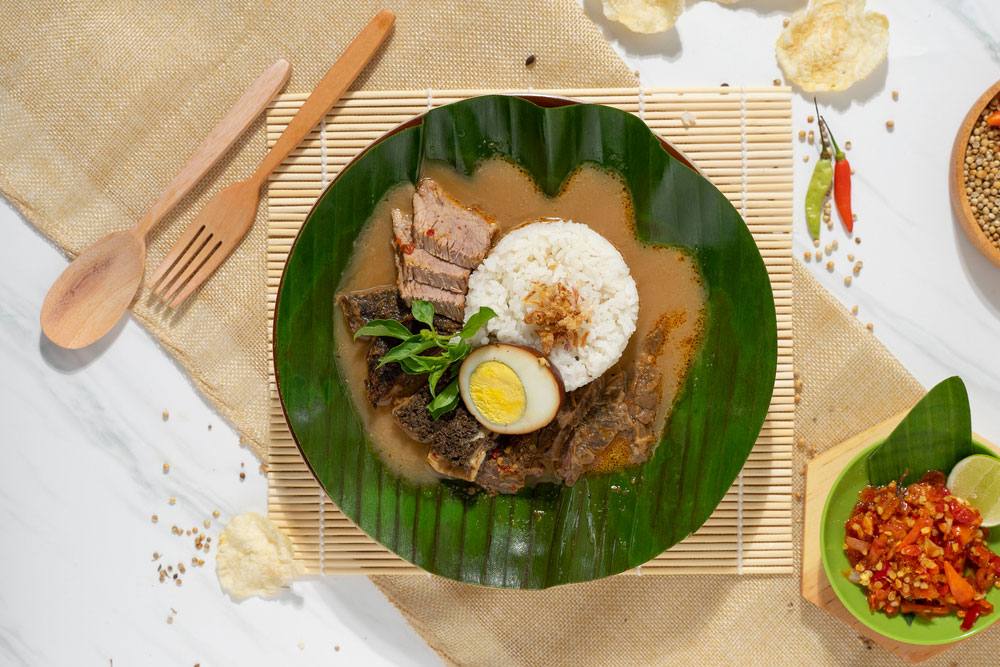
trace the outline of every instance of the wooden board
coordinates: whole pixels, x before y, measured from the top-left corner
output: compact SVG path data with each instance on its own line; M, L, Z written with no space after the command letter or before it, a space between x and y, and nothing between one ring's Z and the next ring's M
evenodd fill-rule
M790 574L794 571L791 516L793 421L791 245L792 195L791 96L788 88L724 88L579 90L532 91L614 106L637 115L679 149L728 197L745 218L768 267L776 302L779 351L774 397L758 441L737 481L705 525L696 533L631 574ZM493 91L369 91L348 93L271 177L268 192L268 246L267 269L270 335L275 295L289 248L316 198L347 162L386 131L434 106ZM337 509L314 480L289 433L278 402L272 376L270 441L268 457L269 515L293 540L297 555L309 572L331 574L415 574L423 572L370 539ZM268 144L276 140L307 95L281 95L267 112Z
M801 578L801 593L805 599L849 625L861 635L868 638L908 663L919 663L939 654L955 644L929 646L912 645L886 638L863 625L848 611L838 599L825 574L822 562L820 542L820 532L823 508L829 492L838 476L857 453L871 445L886 438L906 415L908 411L899 414L877 425L822 453L809 462L806 473L806 488L804 502L804 521ZM990 444L977 434L976 439L985 444Z

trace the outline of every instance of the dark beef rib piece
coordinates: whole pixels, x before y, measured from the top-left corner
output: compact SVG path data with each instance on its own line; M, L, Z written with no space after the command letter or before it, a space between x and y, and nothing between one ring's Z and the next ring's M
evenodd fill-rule
M475 209L464 207L445 193L435 181L426 178L421 180L414 195L413 236L415 246L443 260L467 269L473 269L486 257L498 228L495 223Z
M471 481L475 479L488 450L493 446L496 436L482 428L461 403L450 413L434 421L427 407L431 400L429 388L424 386L421 390L397 402L392 413L398 425L413 439L429 445L428 463L437 471L450 477Z
M352 334L356 333L362 326L375 319L390 319L402 321L409 314L399 296L399 292L394 285L380 286L338 294L336 298L343 312L347 324Z
M372 340L366 357L367 373L365 381L366 394L371 405L375 407L389 405L397 398L411 394L427 379L422 375L410 375L404 372L398 363L389 363L379 368L378 363L382 356L400 341L385 337L377 337Z
M337 300L343 312L347 324L352 334L373 319L393 319L402 322L415 331L414 322L407 303L400 298L398 286L386 285L337 294ZM436 313L433 324L439 333L455 333L461 329L462 318L450 318Z
M544 431L517 436L502 437L495 448L488 453L479 470L475 482L490 493L515 494L528 483L542 478L551 472L551 457L547 444L552 440L543 440L540 436Z

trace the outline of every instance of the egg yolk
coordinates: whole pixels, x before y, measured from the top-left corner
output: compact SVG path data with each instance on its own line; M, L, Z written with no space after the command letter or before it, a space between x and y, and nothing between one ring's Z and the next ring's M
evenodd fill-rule
M496 361L485 361L474 369L469 379L469 392L473 402L481 415L490 422L500 425L508 425L517 421L525 413L526 399L524 387L518 375L506 364Z

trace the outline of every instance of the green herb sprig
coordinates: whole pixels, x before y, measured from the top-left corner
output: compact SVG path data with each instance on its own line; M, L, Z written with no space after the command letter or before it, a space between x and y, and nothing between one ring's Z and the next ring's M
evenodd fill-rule
M496 313L488 307L482 307L468 319L458 334L439 334L434 325L434 305L428 301L414 300L411 305L411 312L416 321L427 326L414 333L398 320L372 320L358 330L353 337L374 336L394 338L402 341L386 352L379 360L378 368L390 363L398 363L405 372L412 375L427 374L432 401L426 406L435 420L456 408L459 400L458 378L452 378L454 366L466 357L473 348L469 341ZM437 389L441 381L451 379L439 393Z

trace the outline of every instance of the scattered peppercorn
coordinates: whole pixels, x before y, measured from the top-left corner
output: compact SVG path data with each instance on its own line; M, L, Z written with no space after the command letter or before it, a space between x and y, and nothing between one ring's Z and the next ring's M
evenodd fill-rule
M245 472L241 472L240 471L239 476L241 482L244 481L246 477L246 473Z
M890 132L894 130L895 125L894 121L891 119L886 121L886 127L889 132L890 130Z
M151 522L155 524L156 523L158 522L158 515L154 514L151 517Z
M169 418L169 413L165 408L162 412L162 420L166 422Z
M893 90L891 94L893 101L898 101L899 97L899 91L897 90Z
M170 470L170 466L169 463L163 463L162 468L163 475L164 474L168 474Z

